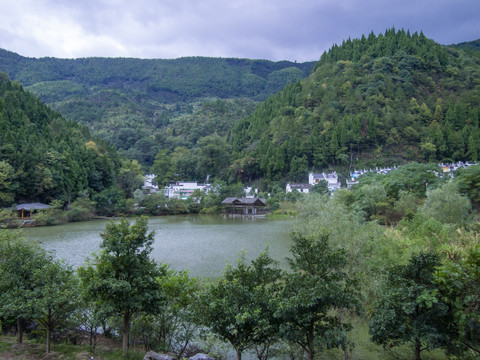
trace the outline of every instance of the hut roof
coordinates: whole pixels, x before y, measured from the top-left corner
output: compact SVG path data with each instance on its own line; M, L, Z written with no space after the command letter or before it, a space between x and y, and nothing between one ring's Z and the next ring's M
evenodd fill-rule
M24 204L20 204L16 206L16 210L23 210L21 209L28 211L34 210L38 210L47 209L51 207L51 206L41 203L26 203Z
M228 197L222 201L222 204L227 205L251 205L262 206L266 206L266 200L262 198L249 198L239 197L241 198L233 197Z

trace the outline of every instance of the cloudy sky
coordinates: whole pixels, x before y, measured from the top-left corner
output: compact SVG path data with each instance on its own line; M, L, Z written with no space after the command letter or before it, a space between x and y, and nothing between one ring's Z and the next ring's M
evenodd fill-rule
M377 34L391 27L408 29L412 32L423 31L426 36L442 44L448 44L480 39L480 0L227 0L0 0L0 48L12 51L24 56L73 58L96 56L112 57L175 58L185 56L201 56L303 61L316 60L335 43L340 43L348 37L355 38L373 31Z

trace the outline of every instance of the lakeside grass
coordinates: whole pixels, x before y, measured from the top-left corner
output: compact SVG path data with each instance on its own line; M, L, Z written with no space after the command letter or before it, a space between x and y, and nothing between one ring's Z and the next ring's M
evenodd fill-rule
M51 352L48 357L49 360L89 360L92 358L95 360L116 360L120 359L131 360L141 360L144 358L146 351L135 349L130 349L127 357L122 357L122 351L119 343L118 347L98 346L93 352L89 345L75 345L64 343L51 343ZM35 340L26 340L21 344L16 344L16 337L10 336L0 336L0 359L11 360L26 360L41 359L45 358L45 343Z
M348 360L409 360L413 358L413 346L410 344L394 347L385 347L373 343L370 339L368 331L368 324L366 320L361 318L357 318L352 321L353 329L349 334L348 338L352 345L348 352ZM52 354L47 358L50 360L90 360L90 356L95 360L116 360L120 359L131 360L143 360L146 351L136 348L131 349L127 357L122 357L121 345L119 341L117 345L111 346L107 346L103 344L98 345L93 353L89 345L76 345L61 343L52 343ZM39 360L43 358L45 348L45 344L39 340L26 340L22 346L16 346L16 337L10 336L0 336L0 359L19 360ZM318 358L325 360L336 360L344 358L344 352L340 349L330 349L318 353ZM438 349L430 351L422 351L422 360L448 360L449 358L443 350ZM287 354L275 358L278 359L287 359ZM4 357L6 353L10 357Z

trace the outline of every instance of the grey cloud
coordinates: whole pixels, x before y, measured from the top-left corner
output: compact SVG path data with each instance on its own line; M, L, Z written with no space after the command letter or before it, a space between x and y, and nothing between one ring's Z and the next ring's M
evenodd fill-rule
M72 57L95 56L123 56L157 58L171 58L183 56L212 56L262 58L276 60L286 59L302 61L318 59L323 51L349 37L355 38L373 31L378 33L392 27L421 31L438 42L445 44L477 39L480 32L480 22L476 19L480 9L480 3L476 0L406 0L402 1L378 0L327 0L265 0L261 1L247 0L157 0L87 0L83 1L33 0L17 0L18 5L5 4L0 15L0 47L29 56L49 56Z

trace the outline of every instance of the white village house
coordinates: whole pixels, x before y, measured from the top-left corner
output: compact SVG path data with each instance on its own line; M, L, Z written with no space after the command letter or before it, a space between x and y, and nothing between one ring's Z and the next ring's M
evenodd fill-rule
M142 190L147 194L153 194L159 191L159 189L158 185L154 183L155 175L151 174L146 174L144 177L144 185L142 186Z
M311 184L290 184L289 182L286 186L286 193L289 193L293 191L294 190L296 190L301 193L309 193L312 186Z
M318 184L321 180L325 180L327 182L328 190L332 193L337 190L341 189L341 184L338 177L337 173L335 171L331 173L327 173L323 172L321 174L309 173L309 179L308 184L292 184L288 183L286 186L286 192L288 193L294 191L292 190L296 190L302 193L309 193L312 186Z
M347 186L347 189L349 189L354 185L358 184L359 183L359 179L358 178L363 175L370 173L374 173L384 175L388 173L393 170L397 170L397 166L393 166L395 167L389 167L381 168L375 167L377 168L373 169L353 170L350 174L350 178L347 178L346 182Z
M168 198L178 198L184 200L188 199L194 192L195 190L199 190L207 193L211 188L211 184L200 184L196 182L175 182L177 183L172 183L164 187L164 195Z
M335 171L331 173L326 173L324 172L320 174L310 173L309 174L309 181L308 183L313 186L314 185L318 184L321 180L325 180L327 182L328 188L330 192L333 192L340 189L341 188L341 184L338 177L338 175Z

